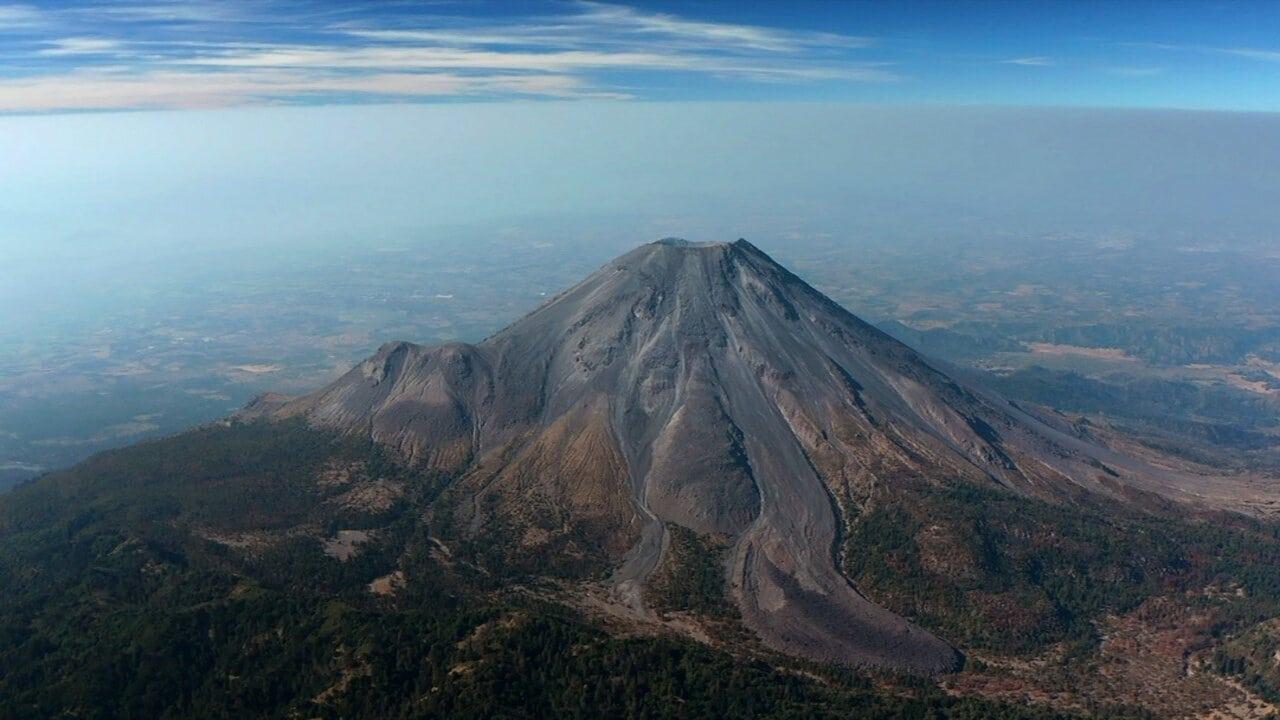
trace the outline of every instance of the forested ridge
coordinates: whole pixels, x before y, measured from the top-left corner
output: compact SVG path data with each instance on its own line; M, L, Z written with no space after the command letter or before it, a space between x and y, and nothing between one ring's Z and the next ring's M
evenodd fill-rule
M442 552L423 512L448 479L409 470L370 444L309 429L300 423L228 423L110 453L19 488L0 500L0 707L0 718L334 718L491 717L1032 718L1070 717L1043 707L952 697L927 680L900 678L722 649L671 635L611 634L571 609L509 590L530 577L503 578ZM954 489L925 497L961 509L981 571L972 581L991 591L1043 598L1048 610L1024 627L989 630L956 619L976 617L920 558L908 505L880 510L854 522L852 538L871 549L849 562L850 575L894 606L894 597L918 598L902 609L959 641L1016 649L1076 635L1088 641L1087 618L1163 590L1170 576L1231 577L1251 590L1235 624L1275 612L1280 583L1274 534L1262 526L1199 533L1198 545L1181 546L1183 526L1111 527L1069 513L1063 520L1013 499L968 495ZM733 611L722 602L716 541L684 531L656 598L665 609L733 621ZM1076 549L1051 562L1031 548L1013 553L1013 539L1050 524ZM340 530L367 532L370 539L343 562L326 543ZM398 487L383 503L351 505L352 490ZM370 584L399 572L393 593L374 593ZM1098 708L1095 717L1140 717L1140 711ZM344 467L342 482L316 482Z

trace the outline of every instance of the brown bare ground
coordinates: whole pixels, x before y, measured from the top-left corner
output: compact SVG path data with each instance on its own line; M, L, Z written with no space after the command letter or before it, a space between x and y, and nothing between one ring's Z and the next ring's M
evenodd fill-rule
M326 540L324 546L324 553L342 562L350 560L358 551L358 546L369 541L371 533L361 530L339 530L334 537Z
M382 596L387 596L395 594L404 584L404 572L397 570L376 579L369 583L368 588L371 593Z

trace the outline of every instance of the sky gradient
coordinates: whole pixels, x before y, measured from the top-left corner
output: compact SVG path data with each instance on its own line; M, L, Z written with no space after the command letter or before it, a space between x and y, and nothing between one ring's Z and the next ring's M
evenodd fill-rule
M1280 3L1054 2L751 3L433 2L332 3L288 0L272 2L106 2L58 1L11 4L0 0L0 113L16 114L106 110L219 108L236 106L570 99L617 100L782 100L1280 111Z

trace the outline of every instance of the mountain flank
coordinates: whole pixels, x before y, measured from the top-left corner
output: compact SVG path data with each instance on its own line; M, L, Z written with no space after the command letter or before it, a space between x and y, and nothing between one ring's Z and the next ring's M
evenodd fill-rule
M462 540L505 543L514 564L555 557L566 571L607 570L611 599L638 616L650 615L642 590L665 558L672 525L725 542L724 583L745 624L778 650L810 658L931 673L955 669L960 654L936 635L867 599L842 571L841 557L859 550L843 542L848 519L872 510L881 489L961 483L1059 502L1095 497L1150 508L1182 503L1203 509L1233 507L1230 491L1214 494L1214 478L1188 475L1110 450L1052 414L1026 409L950 379L912 350L844 310L749 243L696 243L667 239L636 248L481 343L427 346L391 342L329 387L298 399L260 398L243 417L302 418L315 425L367 436L415 465L455 477L433 515Z

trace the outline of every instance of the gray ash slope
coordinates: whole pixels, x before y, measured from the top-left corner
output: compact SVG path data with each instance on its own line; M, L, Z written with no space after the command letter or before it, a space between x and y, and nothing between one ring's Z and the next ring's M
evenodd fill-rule
M641 247L619 258L478 345L390 343L326 389L295 399L267 398L247 408L246 415L303 416L315 424L368 434L414 463L451 474L457 524L477 536L499 526L513 544L533 553L597 554L612 567L612 597L635 613L646 613L641 588L662 559L669 522L728 542L726 582L745 622L771 647L806 657L932 673L955 667L959 655L946 641L869 601L840 573L836 550L846 514L856 513L880 483L968 481L1059 500L1087 492L1123 499L1159 494L1193 502L1185 481L1080 438L1051 416L1034 416L1004 401L954 382L905 346L850 314L747 242L698 244L666 240Z

